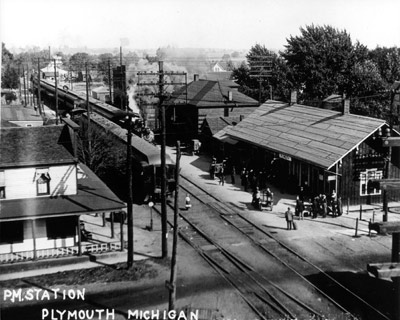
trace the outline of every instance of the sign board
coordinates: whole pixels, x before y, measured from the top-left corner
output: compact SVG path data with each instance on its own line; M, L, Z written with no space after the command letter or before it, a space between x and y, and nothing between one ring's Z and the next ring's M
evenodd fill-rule
M285 160L290 161L292 160L291 157L283 154L279 154L279 158L281 158Z
M336 175L330 175L327 177L327 181L335 181L336 179Z
M382 146L385 147L399 147L400 145L400 137L387 137L382 139Z

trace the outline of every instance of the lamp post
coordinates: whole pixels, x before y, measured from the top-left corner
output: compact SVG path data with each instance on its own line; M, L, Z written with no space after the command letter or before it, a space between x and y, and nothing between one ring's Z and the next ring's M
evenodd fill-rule
M152 231L153 229L153 215L152 213L154 204L151 200L148 204L148 205L150 209L150 215L151 219L150 220L150 224L149 231Z

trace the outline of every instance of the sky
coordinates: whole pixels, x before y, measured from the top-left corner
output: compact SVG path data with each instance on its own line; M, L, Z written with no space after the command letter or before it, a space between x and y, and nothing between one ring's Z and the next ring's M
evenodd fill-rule
M247 50L256 44L261 44L272 50L283 50L289 36L300 36L300 28L309 25L328 25L348 32L354 42L358 40L372 50L376 47L400 47L400 0L167 0L0 0L0 38L7 48L33 46L38 46L42 48L59 47L117 48L121 46L133 49L156 48L170 46L180 48L219 48Z

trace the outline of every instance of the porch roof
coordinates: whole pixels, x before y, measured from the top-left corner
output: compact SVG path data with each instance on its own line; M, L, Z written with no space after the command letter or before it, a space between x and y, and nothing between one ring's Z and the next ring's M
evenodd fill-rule
M304 161L325 169L329 169L378 129L387 123L383 120L351 114L344 114L340 112L296 104L290 106L285 103L274 101L269 101L258 108L235 126L223 128L225 135L236 140L245 142Z
M73 215L78 215L116 211L126 208L126 204L121 201L87 166L79 163L78 170L78 191L76 195L61 196L55 197L43 197L26 199L4 200L0 200L0 221L24 220L31 219L35 219Z

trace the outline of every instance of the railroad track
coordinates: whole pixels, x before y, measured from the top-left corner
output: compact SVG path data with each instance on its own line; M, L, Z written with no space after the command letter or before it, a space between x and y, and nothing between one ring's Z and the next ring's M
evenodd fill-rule
M341 284L320 268L293 250L277 239L270 233L256 225L245 217L240 208L230 203L223 203L216 197L200 187L186 177L181 175L180 189L191 195L192 199L208 207L210 212L192 214L184 211L180 212L181 219L179 229L180 236L184 239L222 276L234 287L248 304L261 319L329 319L327 312L331 315L342 315L343 319L358 319L357 315L353 315L344 307L321 290L307 279L306 275L317 273L325 278L330 287L334 286L343 293L344 297L349 297L368 312L370 319L382 319L389 320L389 317L382 313L360 297ZM289 282L295 281L303 288L299 291L291 292L289 288L277 284L273 275L262 274L230 250L230 233L226 227L223 233L206 226L216 225L218 220L228 224L231 230L236 230L257 248L277 263L280 264L280 268L286 268L285 274ZM168 220L172 221L172 210L168 211ZM316 307L312 300L319 302ZM216 211L220 215L215 215Z

